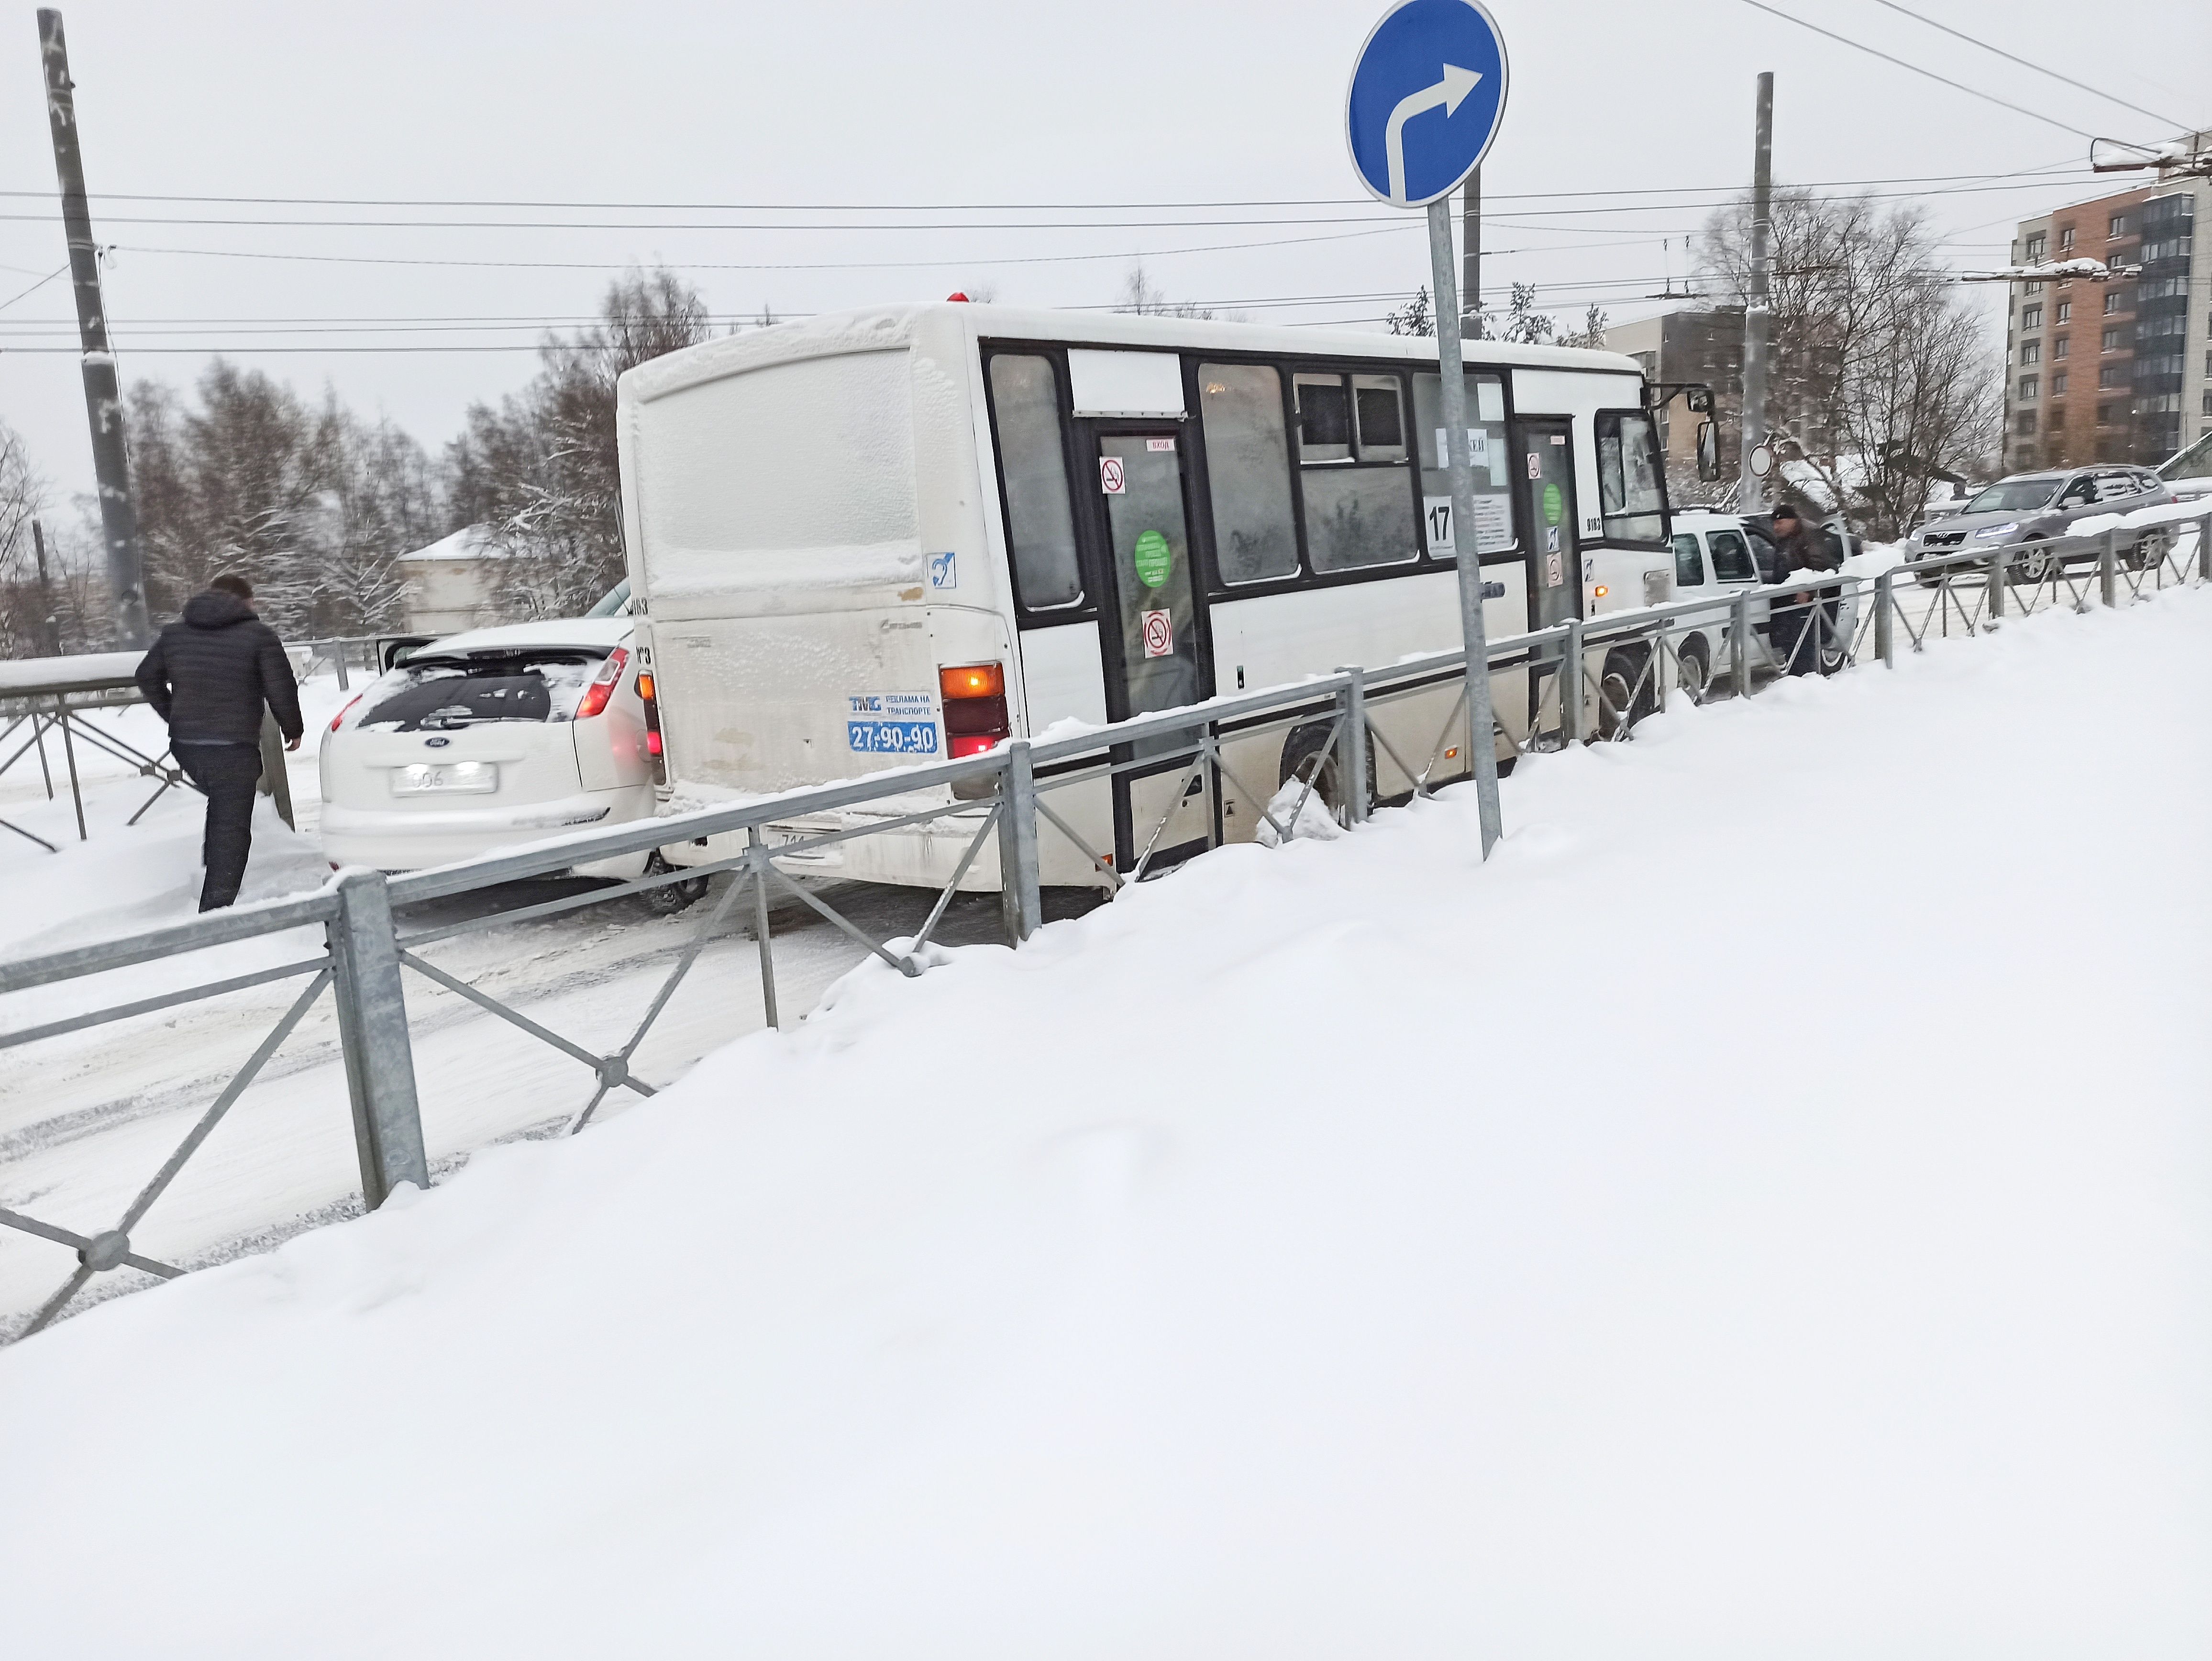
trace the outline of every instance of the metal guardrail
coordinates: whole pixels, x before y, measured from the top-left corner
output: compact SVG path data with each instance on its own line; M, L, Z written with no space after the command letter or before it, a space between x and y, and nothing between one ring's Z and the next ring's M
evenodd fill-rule
M412 972L574 1060L590 1075L590 1094L562 1127L580 1130L614 1090L654 1093L632 1068L639 1049L714 935L743 916L757 945L764 1019L780 1027L771 900L796 901L903 976L925 973L945 911L988 844L996 840L1004 931L1017 946L1044 921L1039 838L1066 837L1109 890L1141 879L1191 781L1211 776L1255 803L1279 842L1288 842L1316 794L1346 824L1370 816L1371 751L1377 746L1424 796L1462 721L1456 703L1417 766L1375 722L1377 709L1465 684L1465 653L1447 651L1381 669L1354 668L1048 739L1012 739L987 754L571 835L499 856L395 877L349 869L316 894L237 908L138 935L0 964L0 995L311 926L322 929L320 948L296 959L0 1033L0 1050L283 980L307 982L112 1226L89 1236L6 1208L0 1225L74 1250L77 1266L15 1336L48 1325L97 1275L126 1267L162 1279L183 1270L133 1250L131 1232L325 990L334 996L364 1206L374 1209L400 1184L429 1183L404 980ZM2123 548L2124 530L2043 545L2027 581L2019 548L1942 556L1867 576L1807 575L1780 585L1580 620L1490 643L1489 672L1526 666L1539 683L1521 728L1498 727L1516 757L1579 743L1620 742L1674 698L1749 695L1764 672L1835 672L1870 658L1893 664L1900 632L1916 652L1933 636L1988 633L2014 611L2116 605L2178 583L2205 581L2212 514L2206 514L2185 557L2176 532L2139 551ZM424 955L435 942L724 873L732 879L695 927L621 1045L603 1050L562 1033ZM949 822L966 837L961 859L914 936L881 939L778 863L862 837ZM725 858L456 921L416 925L406 914L427 903L729 832L744 837L742 850ZM1054 799L1084 784L1179 764L1181 779L1128 872L1086 842ZM1304 727L1324 732L1286 818L1235 771L1225 751L1255 739ZM1727 642L1728 672L1708 684L1686 642L1711 632ZM814 832L768 830L862 806L888 811Z

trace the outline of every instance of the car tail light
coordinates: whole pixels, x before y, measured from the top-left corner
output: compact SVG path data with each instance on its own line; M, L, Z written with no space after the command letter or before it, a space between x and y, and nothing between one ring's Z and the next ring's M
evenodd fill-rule
M346 704L331 721L328 730L332 733L338 731L346 716L361 701L365 693L357 695Z
M643 708L646 723L646 750L651 758L655 785L665 785L668 780L654 676L648 671L641 671L636 678L635 686Z
M587 684L576 711L575 719L580 721L596 717L604 712L628 663L629 656L627 648L617 647L611 650L599 670Z
M993 663L940 668L939 681L949 755L955 759L984 753L1011 734L1002 664Z

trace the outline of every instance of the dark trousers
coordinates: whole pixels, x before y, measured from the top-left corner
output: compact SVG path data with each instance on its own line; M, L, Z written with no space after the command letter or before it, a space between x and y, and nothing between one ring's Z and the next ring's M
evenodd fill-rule
M233 904L243 879L250 848L252 812L263 764L257 745L179 743L173 747L181 769L208 798L202 855L205 873L199 908L202 912Z

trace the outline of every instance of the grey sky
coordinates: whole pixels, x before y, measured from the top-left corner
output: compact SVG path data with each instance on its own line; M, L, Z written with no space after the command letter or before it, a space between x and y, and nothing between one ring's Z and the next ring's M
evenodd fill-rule
M580 318L615 268L662 259L685 270L720 313L802 313L988 283L1003 301L1069 306L1110 301L1136 253L1171 296L1230 305L1293 296L1405 295L1427 277L1420 219L1363 199L1339 135L1344 78L1380 0L1224 5L888 4L190 5L81 0L64 5L98 237L118 248L107 279L125 375L189 382L215 344L314 394L326 380L360 409L386 411L435 451L471 402L520 386L535 367L530 350L242 352L245 346L530 345L544 319ZM1598 298L1618 319L1641 314L1710 204L1747 179L1753 76L1777 71L1776 174L1784 183L1996 173L2064 164L2053 186L1877 186L1926 196L1962 265L1996 263L2013 219L2103 189L2082 171L2086 139L1956 93L1732 0L1492 0L1512 57L1505 128L1485 171L1492 248L1486 287L1534 280L1562 313ZM2152 110L2211 124L2212 9L2196 0L2136 0L2097 53L2078 7L2052 0L1912 0L1912 8ZM62 492L87 489L91 471L64 279L0 309L0 408ZM2158 124L1942 35L1873 0L1773 0L1779 9L2089 132L2144 139L2167 136ZM31 5L1 30L0 188L44 194L0 198L0 301L63 263ZM748 211L357 208L117 201L119 193L760 205ZM422 333L240 334L240 321L435 319L517 320ZM583 229L131 223L167 219L548 220L641 227ZM1282 321L1376 318L1387 302L1358 300L1249 314ZM881 212L882 204L1085 204L1066 211ZM171 250L569 265L328 263ZM702 221L874 226L874 229L667 229ZM1098 204L1294 201L1311 205L1170 211ZM1698 189L1668 202L1563 193L1683 186ZM1008 221L1193 221L1048 231ZM797 204L876 204L877 211L793 212ZM937 219L977 228L883 229Z

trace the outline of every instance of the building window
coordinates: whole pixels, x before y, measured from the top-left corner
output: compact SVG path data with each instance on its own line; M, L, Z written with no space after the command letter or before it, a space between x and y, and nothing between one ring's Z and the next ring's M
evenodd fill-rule
M2203 395L2203 413L2209 416L2212 416L2212 389L2207 389Z
M2108 403L2098 405L2096 420L2098 427L2104 428L2118 424L2119 405Z
M2128 369L2125 364L2113 364L2101 367L2099 373L2099 386L2106 388L2115 387L2125 385L2128 380Z
M2023 331L2039 330L2043 325L2043 308L2039 303L2024 307L2021 318L2021 326Z
M2036 363L2040 361L2040 343L2037 341L2028 341L2023 343L2021 348L2020 362L2024 366Z
M2120 310L2121 293L2116 289L2106 293L2103 298L2103 313L2106 315L2113 315Z
M2054 359L2063 359L2068 357L2069 351L2069 337L2059 336L2054 339L2052 348L2052 356Z
M2127 228L2125 215L2114 215L2109 218L2107 235L2108 240L2119 238L2125 234Z
M2025 259L2031 263L2042 260L2045 257L2047 247L2046 234L2038 233L2027 238L2025 247Z
M2019 399L2025 401L2036 399L2039 395L2039 377L2034 375L2024 375L2019 378L2017 388Z
M2071 301L2059 301L2057 305L2055 322L2063 324L2070 319Z
M2032 435L2036 432L2037 411L2025 410L2019 412L2015 418L2014 432L2019 435Z
M2118 328L2106 328L2101 333L2101 350L2107 352L2118 350L2122 343L2122 331Z
M2070 252L2075 246L2075 228L2068 227L2061 229L2059 235L2059 252L2063 254Z
M2052 374L2051 380L2051 393L2054 398L2063 395L2068 389L2069 375L2063 372ZM2059 418L2055 411L2053 417L2054 423Z

